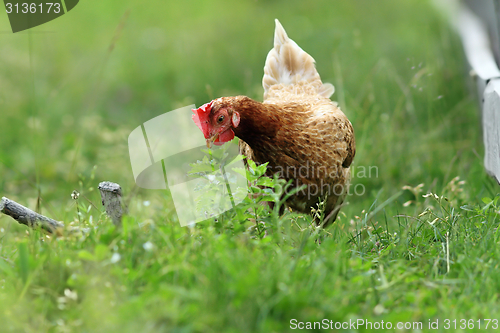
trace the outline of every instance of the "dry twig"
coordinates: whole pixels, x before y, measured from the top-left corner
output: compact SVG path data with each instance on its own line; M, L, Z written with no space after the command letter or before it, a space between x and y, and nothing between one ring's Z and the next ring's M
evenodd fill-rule
M1 212L11 217L21 224L25 225L32 228L40 227L50 233L60 233L64 227L63 223L52 219L37 213L28 208L9 199L3 196L0 202L0 212Z

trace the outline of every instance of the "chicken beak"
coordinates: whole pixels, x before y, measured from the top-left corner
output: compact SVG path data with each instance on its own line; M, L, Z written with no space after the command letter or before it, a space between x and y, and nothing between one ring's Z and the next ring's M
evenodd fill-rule
M206 142L207 148L211 148L214 142L215 141L219 138L219 134L218 133L216 134L210 138L206 139Z

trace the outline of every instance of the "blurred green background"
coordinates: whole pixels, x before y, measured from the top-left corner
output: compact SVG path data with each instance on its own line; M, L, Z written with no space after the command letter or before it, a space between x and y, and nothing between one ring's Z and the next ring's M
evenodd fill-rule
M451 256L457 262L449 276L444 273L444 253L433 226L417 224L428 201L419 195L429 192L446 193L457 208L468 203L473 208L485 196L494 197L499 187L483 172L481 131L476 97L469 91L460 41L446 19L429 1L405 0L221 1L81 1L73 10L52 22L12 35L6 13L0 13L0 195L17 201L54 218L70 223L101 224L89 238L45 242L38 232L29 232L7 216L0 216L0 277L2 322L10 322L9 332L65 331L108 332L121 325L131 332L285 331L290 317L304 320L328 317L339 320L363 317L392 320L420 320L466 313L474 318L498 313L498 282L495 263L497 239L484 237L490 225L464 217ZM315 58L322 80L336 85L334 96L354 126L357 144L354 171L376 166L372 175L354 173L353 183L363 185L363 195L349 197L339 221L327 231L336 236L320 244L305 236L309 229L284 232L288 248L270 237L257 240L245 233L219 232L214 221L180 229L168 193L135 189L126 140L132 130L153 117L192 103L200 105L220 96L247 95L261 101L264 59L273 45L274 19L278 18L291 38ZM129 228L115 231L102 218L97 185L103 179L120 183L130 204ZM386 235L398 228L386 253L377 252L373 234L358 243L348 243L366 213L400 191L406 185L412 186L369 218L387 226ZM79 216L70 195L74 189L82 193L81 206L89 211ZM121 261L110 263L111 252L121 253ZM401 230L420 242L413 245L401 234ZM467 182L459 187L452 179L458 176ZM155 246L151 253L143 246L149 241ZM376 288L386 277L395 281ZM473 281L488 281L488 290ZM72 289L78 292L78 302L73 302Z
M463 60L457 38L428 4L411 1L401 5L391 1L354 1L322 2L241 1L232 3L217 1L190 3L150 1L146 3L129 1L80 2L75 10L54 21L21 33L11 34L6 14L0 23L0 103L2 117L0 151L0 192L16 198L36 198L39 190L44 201L61 203L76 185L78 174L89 175L93 166L97 164L97 178L113 180L129 188L133 182L127 154L127 136L136 126L164 112L193 103L199 105L219 96L242 94L261 100L264 57L272 46L274 18L279 18L291 37L316 59L318 70L324 81L334 83L338 92L331 98L337 100L354 125L358 146L355 166L379 166L379 179L362 180L371 191L382 187L434 181L441 184L458 175L465 177L481 160L480 130L475 106L464 87Z

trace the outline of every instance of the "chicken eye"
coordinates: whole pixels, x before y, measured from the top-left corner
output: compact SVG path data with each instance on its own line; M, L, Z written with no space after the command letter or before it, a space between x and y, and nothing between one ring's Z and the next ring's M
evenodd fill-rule
M220 124L221 123L224 121L224 115L222 115L218 117L217 122L218 123Z

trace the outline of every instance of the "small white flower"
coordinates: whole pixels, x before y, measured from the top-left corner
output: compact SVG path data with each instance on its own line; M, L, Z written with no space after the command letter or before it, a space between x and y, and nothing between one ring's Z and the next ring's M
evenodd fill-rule
M74 190L71 194L71 198L74 200L77 200L79 197L80 193L78 191Z
M143 205L146 207L150 206L150 201L145 201L144 200Z
M211 174L209 175L207 175L208 180L211 182L212 182L216 179L215 175Z
M78 298L77 292L71 290L67 288L64 290L64 294L67 299L70 299L76 301Z
M112 264L113 263L117 263L121 258L120 254L116 252L114 253L113 254L110 260Z
M154 247L154 244L151 242L149 241L143 244L143 246L144 250L148 251L152 251Z

